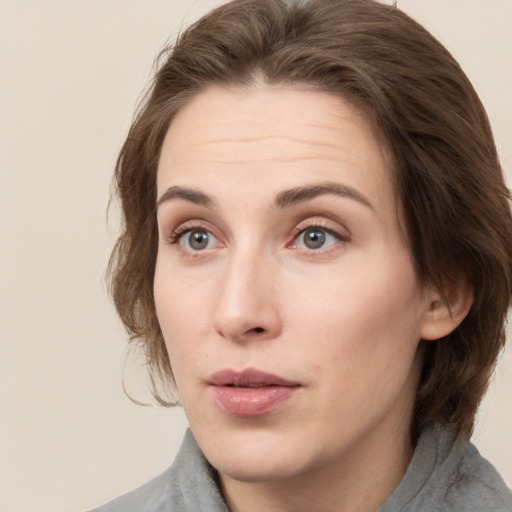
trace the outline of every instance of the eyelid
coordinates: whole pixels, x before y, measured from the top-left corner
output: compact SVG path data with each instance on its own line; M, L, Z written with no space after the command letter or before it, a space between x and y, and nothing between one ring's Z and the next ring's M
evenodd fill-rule
M214 234L217 230L210 228L206 222L195 219L180 223L174 228L169 230L169 234L164 239L164 243L170 246L173 252L185 261L196 262L207 261L218 249L222 249L224 245L219 235ZM193 232L202 232L207 233L207 246L199 248L193 246L191 237Z
M163 233L162 239L166 242L170 244L174 244L178 243L181 238L188 232L196 230L203 230L209 233L213 236L218 239L220 237L215 234L210 224L200 219L193 219L178 223L176 227L166 228Z
M314 223L308 225L304 227L298 227L294 229L295 238L304 232L317 229L317 230L324 231L341 240L349 237L345 237L336 230L330 227L318 223Z
M317 249L299 246L299 240L302 235L310 231L318 231L325 232L329 236L333 238L338 242L343 241L341 235L335 231L321 226L312 226L300 229L296 234L293 239L293 243L292 247L298 249L306 251L317 252L324 251L336 244L329 244L325 246L322 246ZM301 245L305 243L303 241Z
M321 219L308 218L301 222L294 228L291 242L286 245L290 248L299 251L304 254L314 257L321 257L333 251L339 250L343 245L351 239L349 231L344 227L334 228L328 220L319 218ZM299 246L298 241L300 236L304 233L311 230L316 230L323 231L327 234L336 239L336 241L325 246L317 248L318 249ZM339 226L339 222L335 223Z
M294 235L297 236L302 232L311 229L317 229L324 230L342 240L348 240L352 238L350 230L342 223L338 220L333 220L319 216L311 216L299 222L294 229Z
M326 219L321 217L313 216L304 219L297 223L293 229L289 241L285 244L289 248L293 248L310 253L320 253L325 252L340 244L332 243L322 248L314 249L301 247L297 247L297 239L304 232L317 229L325 232L335 238L338 242L343 243L351 240L351 235L348 229L337 220ZM224 245L222 234L209 222L199 218L194 218L174 223L167 227L163 224L160 228L160 235L162 242L172 245L178 244L183 238L188 233L195 230L204 230L217 240L219 245ZM201 251L188 250L184 248L184 252L192 252L200 253ZM334 228L332 224L336 224Z

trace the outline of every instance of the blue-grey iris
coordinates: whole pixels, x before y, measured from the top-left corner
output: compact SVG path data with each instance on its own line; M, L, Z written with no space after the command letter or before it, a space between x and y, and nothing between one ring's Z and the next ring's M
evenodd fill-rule
M208 244L209 238L207 231L192 231L189 235L188 240L191 248L195 250L202 250L206 248Z
M317 249L323 246L325 242L326 236L325 232L317 229L311 229L307 230L303 233L304 245L310 249Z

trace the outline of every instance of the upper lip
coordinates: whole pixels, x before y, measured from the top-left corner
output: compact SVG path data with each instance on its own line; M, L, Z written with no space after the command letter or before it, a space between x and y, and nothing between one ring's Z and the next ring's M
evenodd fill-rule
M256 387L277 386L294 387L299 386L299 383L286 379L276 375L251 368L240 371L237 371L229 369L220 370L212 375L208 380L208 384L216 386Z

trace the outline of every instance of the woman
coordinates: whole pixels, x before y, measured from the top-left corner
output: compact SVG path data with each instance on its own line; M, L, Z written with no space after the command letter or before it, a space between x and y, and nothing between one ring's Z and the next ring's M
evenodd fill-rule
M217 9L189 28L163 56L164 62L121 151L115 175L125 223L110 265L114 302L132 338L144 347L158 400L166 404L174 393L185 409L191 429L172 468L149 483L97 510L102 511L225 510L349 510L353 511L512 510L512 495L492 466L469 443L476 413L504 339L504 322L511 295L512 225L506 190L486 114L469 81L449 53L420 26L398 10L369 0L236 0Z

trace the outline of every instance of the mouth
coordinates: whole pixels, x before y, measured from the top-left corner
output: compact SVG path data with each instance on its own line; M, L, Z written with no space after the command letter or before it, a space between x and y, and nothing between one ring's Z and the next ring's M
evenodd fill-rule
M253 369L247 369L241 372L230 370L223 370L212 375L207 382L212 393L214 401L223 412L234 416L251 417L264 415L276 409L295 394L300 387L299 383L268 373Z

